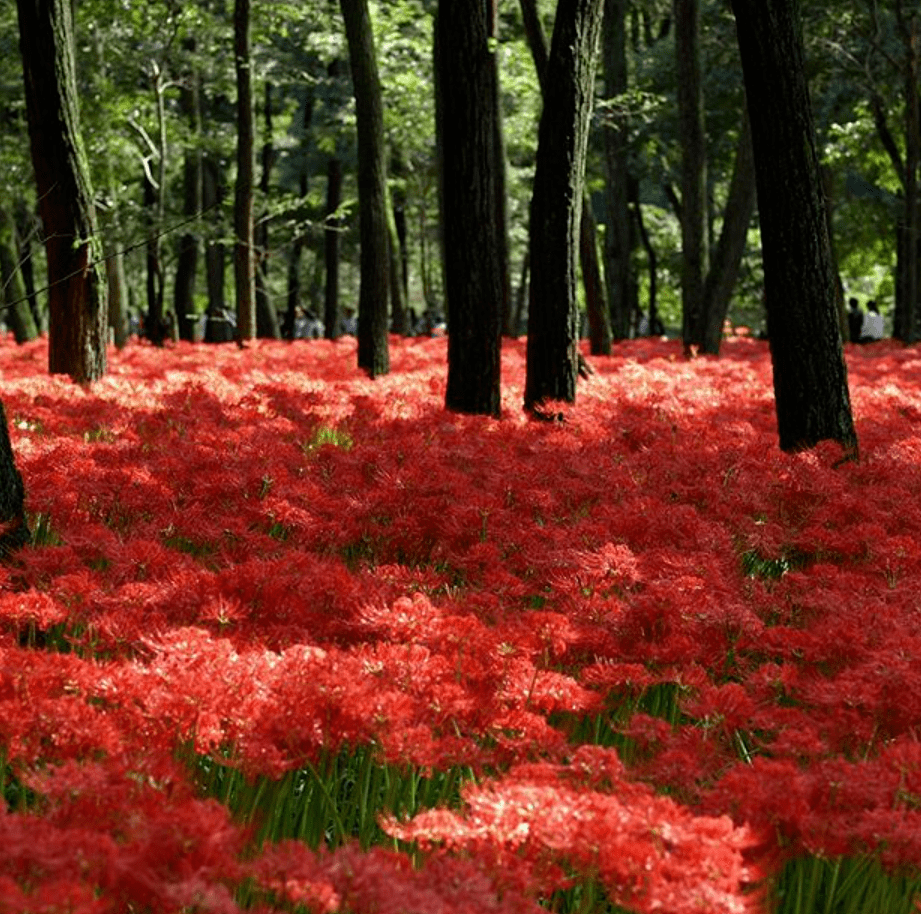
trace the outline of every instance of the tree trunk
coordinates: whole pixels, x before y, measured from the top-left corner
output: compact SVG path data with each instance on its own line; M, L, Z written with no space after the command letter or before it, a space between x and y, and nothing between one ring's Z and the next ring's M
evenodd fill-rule
M225 301L225 248L222 242L210 239L205 246L205 261L208 304L204 339L209 343L223 343L231 341L234 335L234 330ZM218 205L224 197L224 193L219 164L210 157L203 159L203 202L205 210L214 213L211 231L217 238L221 237L224 228Z
M850 407L847 376L835 299L835 277L827 229L812 112L805 75L799 4L794 0L735 0L734 7L753 141L763 253L768 334L772 358L780 447L786 451L804 450L827 438L839 442L848 456L857 456L857 440Z
M18 261L32 317L37 329L41 332L42 326L41 314L38 304L34 274L34 262L32 250L33 238L37 237L40 230L40 221L26 204L22 198L16 200L14 217L18 238Z
M29 305L24 281L19 269L18 247L14 220L11 214L4 206L0 205L0 303L3 307L4 316L13 333L17 343L21 344L37 337L38 333Z
M605 301L603 281L599 264L596 221L589 208L590 203L587 195L583 201L579 238L583 283L586 296L590 351L592 355L611 355L612 335L609 312Z
M743 128L737 146L733 171L720 234L705 283L703 298L704 304L702 352L718 355L722 339L722 331L746 246L748 231L754 209L756 195L753 150L747 112L743 112Z
M628 147L628 127L626 115L614 108L611 122L605 124L603 133L606 187L605 278L612 337L617 341L629 337L633 304L633 287L635 280L631 256L635 245L631 222L629 191L630 181ZM628 89L626 17L629 3L625 0L605 0L602 58L605 82L605 95L608 100L620 98Z
M283 338L294 339L297 311L300 302L301 288L300 268L301 258L306 240L305 233L299 227L294 238L288 264L287 305L282 330ZM314 104L313 93L308 93L304 103L302 124L303 132L300 153L302 157L299 178L299 195L302 203L306 202L309 185L308 162L307 154L308 138L312 119Z
M267 210L267 202L269 197L271 173L275 159L273 136L272 105L272 84L266 80L264 88L264 122L265 132L261 160L262 170L260 180L260 188L263 204L263 212L254 230L256 261L255 283L256 321L257 335L261 338L280 339L278 317L269 292L268 283L268 268L270 260L269 247L269 218Z
M588 196L583 192L579 233L579 253L590 333L591 353L597 355L609 355L611 350L611 328L598 254L597 239L597 228ZM548 54L546 40L537 11L535 0L520 0L527 38L543 94L545 90Z
M905 48L904 87L905 125L904 214L897 230L897 308L904 316L902 323L906 329L903 338L907 342L914 342L921 338L921 201L919 197L919 170L921 166L921 100L919 96L919 80L921 76L921 18L916 11L907 17L902 2L896 2L896 12L899 29Z
M503 286L496 196L498 185L495 172L502 164L497 160L496 121L498 117L495 56L489 45L492 23L485 4L476 0L441 0L436 17L434 42L437 128L441 175L440 184L443 260L448 326L448 371L446 407L459 412L498 416L501 408L500 379L501 323L503 315Z
M24 484L20 473L16 467L4 409L0 403L0 558L7 558L10 554L28 543L31 537L24 511Z
M340 333L339 284L339 245L341 230L341 221L337 214L341 202L342 182L341 160L334 155L327 162L327 186L326 213L324 233L324 261L325 267L324 312L325 335L326 339L337 339Z
M373 34L366 0L340 0L348 44L355 101L358 145L358 180L360 235L360 285L358 311L358 363L372 378L389 372L388 330L387 310L390 267L390 243L386 162L382 99Z
M681 223L682 237L682 266L681 277L683 324L682 336L686 352L703 342L704 284L708 269L708 240L706 139L699 45L700 0L673 0L675 26L677 65L677 92L680 140L682 149Z
M145 335L154 345L161 346L166 336L166 319L163 306L164 292L164 279L160 254L160 243L157 196L158 192L149 174L145 172L143 183L143 203L147 232L145 248L146 284L146 313L144 323Z
M527 363L524 405L527 410L537 410L545 399L574 402L579 359L576 293L576 263L579 227L582 211L585 160L594 83L595 63L602 16L602 0L559 0L547 68L530 218L531 273L527 348Z
M69 0L17 0L30 144L46 244L49 292L49 372L69 374L74 381L91 382L105 373L107 322L106 284L98 266L102 252L97 233L92 189L79 126L75 69L72 12Z
M254 338L256 334L253 204L255 161L253 103L250 44L250 0L235 0L234 23L234 41L237 99L237 172L235 188L234 217L235 242L234 257L234 269L237 321L236 339L241 343Z
M190 138L183 158L183 214L188 220L196 217L202 209L202 158L200 148L201 118L201 105L198 72L194 62L189 65L184 84L180 85L179 98L180 111L185 118L190 132ZM180 339L194 341L197 319L194 302L194 292L199 249L199 240L197 234L189 228L180 238L178 252L174 292L174 306ZM193 37L184 44L191 59L195 51L195 41Z
M403 266L404 260L395 211L389 189L387 211L389 246L390 255L389 264L389 274L391 317L391 328L394 333L405 335L409 319L407 308L407 298L403 280Z

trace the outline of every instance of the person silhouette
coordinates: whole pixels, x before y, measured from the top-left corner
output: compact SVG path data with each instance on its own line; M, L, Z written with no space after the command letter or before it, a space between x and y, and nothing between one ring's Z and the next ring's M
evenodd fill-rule
M849 336L850 342L855 343L859 342L861 338L864 318L864 313L856 297L849 298L848 320Z

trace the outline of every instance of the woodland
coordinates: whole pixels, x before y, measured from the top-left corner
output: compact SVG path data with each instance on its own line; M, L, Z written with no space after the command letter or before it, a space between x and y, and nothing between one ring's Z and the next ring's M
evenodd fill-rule
M921 649L916 630L920 563L921 269L921 10L906 2L759 0L492 0L201 0L17 0L0 8L0 304L6 326L0 344L0 912L51 914L342 912L908 914L921 906ZM844 305L849 297L880 303L886 339L852 343Z

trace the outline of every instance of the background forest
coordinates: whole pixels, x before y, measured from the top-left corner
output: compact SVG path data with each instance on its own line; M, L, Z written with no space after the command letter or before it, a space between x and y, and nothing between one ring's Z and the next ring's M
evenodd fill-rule
M110 275L116 313L131 318L134 329L158 296L165 312L179 314L172 331L192 340L204 334L203 314L233 312L231 260L235 133L232 4L216 0L190 4L164 0L74 3L77 72L84 136ZM252 52L257 142L256 243L259 250L260 336L298 332L318 332L327 294L334 295L343 319L357 306L359 267L354 106L343 23L336 3L254 2L252 6ZM906 76L917 64L899 30L901 3L805 3L805 37L809 76L840 277L846 294L879 299L885 314L891 312L895 293L896 225L903 218L906 165ZM678 54L669 2L607 3L605 49L598 73L586 181L606 268L605 232L611 184L629 189L631 218L631 334L649 305L652 281L659 315L669 329L681 328L681 133L676 100ZM370 3L383 96L391 191L414 330L444 313L439 247L439 216L432 55L432 1ZM519 3L498 3L497 45L505 155L510 274L515 288L525 281L528 217L541 95ZM706 128L707 225L712 249L719 235L745 114L734 22L726 3L706 0L702 4L699 52ZM15 8L8 3L0 12L0 167L5 177L0 203L3 245L17 245L27 290L43 285L43 255L27 136ZM756 210L744 230L748 236L728 316L733 323L760 329L763 323L761 264ZM622 20L626 81L609 52L612 13ZM627 140L617 175L605 161L611 133ZM507 330L517 333L526 318L523 295L513 295ZM553 29L553 3L536 4L547 36ZM19 287L5 274L4 291L10 301ZM42 326L42 295L31 303Z

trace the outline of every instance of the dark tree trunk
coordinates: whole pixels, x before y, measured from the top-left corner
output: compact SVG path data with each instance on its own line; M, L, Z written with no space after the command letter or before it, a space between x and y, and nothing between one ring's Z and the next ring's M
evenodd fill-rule
M237 96L237 172L235 188L234 217L235 241L234 264L237 322L236 336L240 343L256 336L253 205L255 160L254 122L250 44L250 0L235 0L234 23L234 42Z
M145 171L143 182L143 203L147 224L147 239L145 245L146 285L146 312L144 324L146 337L157 346L161 346L167 335L167 325L163 307L164 295L164 279L160 253L160 244L158 210L158 192L153 182Z
M628 338L634 305L633 290L635 279L632 264L632 253L635 243L631 223L629 187L628 125L626 115L615 110L603 131L606 187L605 278L612 337L616 340ZM628 90L626 17L629 4L626 0L605 0L602 52L606 99L616 99Z
M700 346L703 340L704 284L708 269L708 245L706 140L703 95L701 83L699 44L700 0L674 0L673 8L675 23L679 128L682 151L681 212L682 246L682 278L683 342L687 352L693 346Z
M648 317L650 333L654 332L659 322L657 296L657 253L646 228L639 199L639 182L633 179L630 185L629 194L632 205L638 232L647 257L648 277ZM628 301L631 316L638 315L639 309L638 296L634 294Z
M334 156L329 159L327 165L327 186L326 213L324 233L324 263L325 267L324 312L325 335L327 339L336 339L340 334L339 281L339 245L341 230L341 221L337 214L341 202L342 182L341 160Z
M205 260L208 303L204 342L213 343L223 343L233 340L234 330L230 320L225 298L225 267L226 261L224 244L216 240L209 240L205 248ZM219 165L209 157L203 159L203 203L206 210L214 213L211 230L215 236L220 237L223 231L223 227L218 205L224 197L224 189Z
M301 259L306 240L304 231L298 230L293 241L288 265L287 306L281 334L287 339L294 339L297 311L300 302L301 288L300 272L301 268ZM309 185L308 161L307 154L308 138L313 115L314 101L313 94L309 92L305 100L302 124L303 134L301 141L301 153L302 159L299 178L299 193L302 203L306 202Z
M857 443L850 406L847 377L835 299L835 275L827 229L811 105L805 77L799 3L795 0L735 0L734 7L753 140L764 265L767 321L773 367L780 447L787 451L806 449L827 438L839 442L848 456L856 455Z
M389 263L389 273L391 317L391 328L393 332L401 335L405 334L409 319L407 308L407 297L403 282L403 265L404 261L395 210L388 190L388 203L387 214L390 258Z
M183 215L189 220L198 215L202 208L202 158L200 148L201 118L201 106L198 71L194 63L190 63L184 84L180 86L179 97L180 110L186 120L190 133L189 144L184 153L183 166ZM194 341L197 319L194 303L194 293L199 250L199 240L197 234L190 229L183 233L179 241L174 293L174 306L180 339ZM188 39L184 48L192 58L195 51L195 39Z
M17 343L24 343L37 337L38 333L29 305L24 282L20 273L17 238L14 219L11 214L4 206L0 205L0 301L5 319L13 333Z
M704 307L702 352L718 355L722 337L722 332L744 252L756 198L754 160L748 116L746 111L737 147L734 166L719 239L712 258L704 289Z
M41 330L41 316L37 299L34 272L34 262L32 250L32 242L38 231L39 221L31 210L20 197L16 204L14 215L18 238L18 261L32 317L37 329Z
M497 160L496 123L498 118L495 56L489 46L492 23L486 5L476 0L440 0L435 24L436 122L440 152L443 259L448 326L448 373L446 407L458 412L499 416L500 410L500 362L503 291L496 195L497 189L496 171L502 164Z
M260 188L264 210L254 230L254 238L256 258L255 286L256 320L257 335L261 338L278 339L281 335L276 311L270 296L268 285L268 269L270 260L269 241L269 217L266 209L269 196L271 173L275 159L273 136L272 105L272 84L267 81L264 88L264 124L265 132L261 158L262 169L260 179Z
M599 265L596 221L589 208L590 200L585 196L580 223L580 258L582 270L583 284L586 296L590 351L594 355L611 355L612 334L608 309L605 302L604 287Z
M358 178L360 237L360 284L358 314L358 363L372 378L389 372L388 330L388 299L391 249L382 96L377 67L375 45L366 0L340 0L349 50L356 109L356 124L358 140Z
M547 66L530 220L531 271L524 408L536 411L544 400L574 401L579 363L576 291L576 260L582 205L585 160L594 83L595 63L602 16L602 0L562 0L558 4L549 59Z
M579 233L579 251L589 327L591 352L596 355L608 355L611 350L611 328L598 254L597 237L597 228L588 195L583 192ZM521 0L521 5L526 34L543 94L545 89L548 54L546 40L537 11L535 0Z
M0 558L5 558L29 542L31 537L24 511L24 485L21 475L16 466L11 444L5 412L0 403Z
M896 308L901 338L908 342L915 342L921 338L921 200L919 196L919 171L921 167L921 99L919 95L919 82L921 74L921 27L916 6L914 13L906 13L901 0L896 3L896 19L905 50L903 77L904 83L905 123L905 162L903 174L904 210L897 227Z
M49 372L64 373L79 382L90 382L102 376L106 369L107 304L105 280L98 265L102 252L98 237L88 167L80 133L75 72L72 12L70 0L17 0L30 144L46 244L49 291Z

